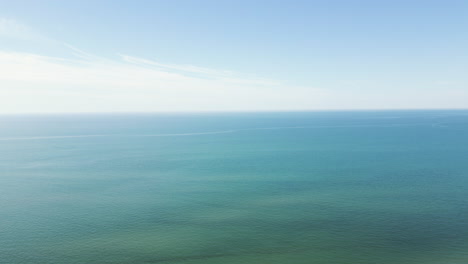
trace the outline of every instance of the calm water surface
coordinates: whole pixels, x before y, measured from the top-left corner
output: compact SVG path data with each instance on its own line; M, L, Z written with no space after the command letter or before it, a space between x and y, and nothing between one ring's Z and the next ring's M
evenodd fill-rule
M216 263L291 264L468 264L468 111L387 111L377 112L251 113L235 114L177 114L0 116L0 263L141 263L212 264Z

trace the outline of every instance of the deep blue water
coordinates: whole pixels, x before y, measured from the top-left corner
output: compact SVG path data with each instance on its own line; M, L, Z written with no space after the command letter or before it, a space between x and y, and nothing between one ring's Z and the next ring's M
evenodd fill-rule
M24 115L0 116L0 263L204 263L370 264L468 264L468 111L364 111L355 112L180 114Z

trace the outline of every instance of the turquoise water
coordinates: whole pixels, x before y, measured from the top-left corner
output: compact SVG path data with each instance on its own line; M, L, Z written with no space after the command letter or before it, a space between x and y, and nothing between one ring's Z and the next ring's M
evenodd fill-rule
M468 111L384 111L376 112L245 113L237 114L171 114L0 116L0 263L163 263L186 264L236 263L387 264L468 264Z

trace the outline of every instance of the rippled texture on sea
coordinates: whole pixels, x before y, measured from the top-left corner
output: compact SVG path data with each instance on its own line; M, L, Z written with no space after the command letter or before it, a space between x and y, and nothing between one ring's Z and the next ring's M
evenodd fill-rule
M77 263L270 264L468 264L468 111L356 111L351 112L181 114L144 114L22 115L0 116L0 263L30 263L73 264Z

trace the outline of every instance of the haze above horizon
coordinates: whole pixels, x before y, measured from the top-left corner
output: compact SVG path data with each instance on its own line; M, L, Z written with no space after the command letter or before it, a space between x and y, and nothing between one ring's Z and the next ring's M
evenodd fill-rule
M0 114L19 113L134 112L280 111L393 109L468 109L468 34L468 1L403 1L379 2L367 0L361 1L226 1L31 1L19 0L15 1L0 1Z

